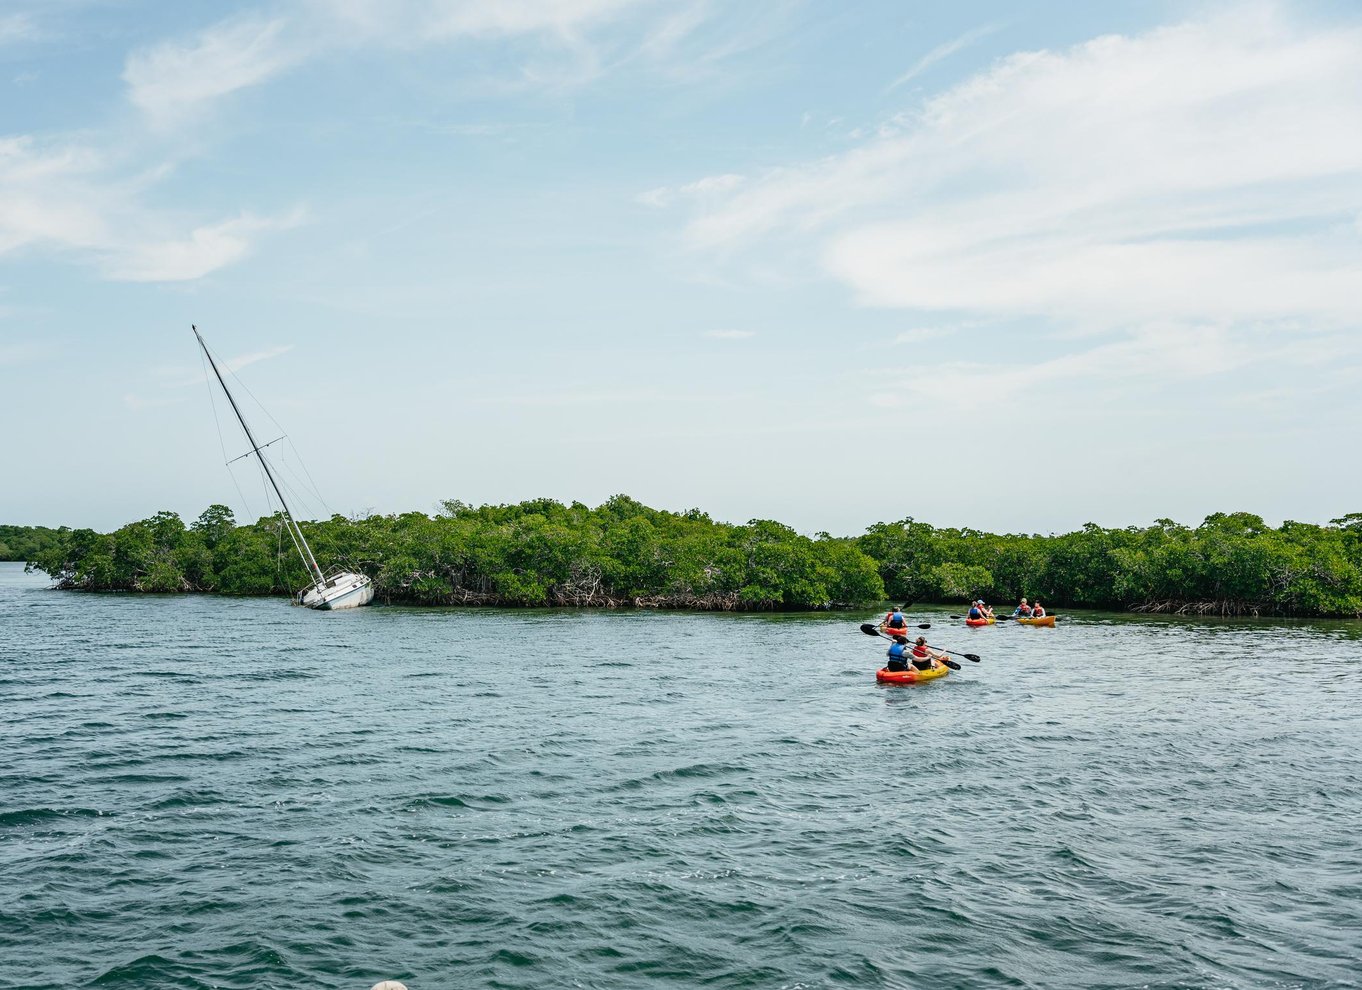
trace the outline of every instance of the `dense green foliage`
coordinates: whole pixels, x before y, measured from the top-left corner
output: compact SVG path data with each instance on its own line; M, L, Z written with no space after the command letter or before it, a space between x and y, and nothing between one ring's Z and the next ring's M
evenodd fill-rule
M418 513L302 524L318 560L355 569L372 576L380 600L430 604L570 605L635 605L733 610L813 609L877 603L885 593L874 564L850 539L808 538L777 522L758 520L743 526L716 523L698 510L680 514L652 509L618 495L596 509L540 499L515 505L474 507L451 501L437 518ZM154 592L215 591L230 594L280 593L304 587L308 578L277 516L236 527L228 508L213 505L188 528L174 513L162 512L106 535L78 529L31 559L65 588Z
M1362 616L1362 514L1349 515L1326 526L1288 522L1274 529L1250 513L1214 514L1194 529L1163 519L1151 526L1109 530L1090 524L1076 532L1052 536L996 535L968 529L938 529L911 519L874 525L860 538L806 537L774 521L720 524L696 510L680 514L650 509L624 495L595 508L546 500L477 508L450 501L436 518L420 513L303 523L307 536L323 565L343 565L372 576L380 600L426 604L565 605L631 605L736 610L810 609L868 605L882 600L956 602L976 597L1003 604L1025 595L1049 605L1248 614ZM64 588L156 592L205 591L245 595L289 593L307 584L306 574L278 516L237 527L227 507L212 506L187 528L174 513L162 512L106 535L87 530L54 530L27 558Z
M0 561L27 561L33 559L48 547L53 545L60 540L65 530L56 530L43 527L32 527L8 525L0 525Z
M967 529L938 529L911 519L874 525L858 540L862 550L877 561L889 596L896 600L958 601L980 596L991 602L1015 602L1022 594L1058 606L1229 614L1259 614L1357 617L1362 614L1362 514L1352 514L1325 526L1291 522L1272 529L1257 515L1215 513L1194 529L1163 518L1151 526L1108 530L1089 523L1079 531L1053 536L994 535Z

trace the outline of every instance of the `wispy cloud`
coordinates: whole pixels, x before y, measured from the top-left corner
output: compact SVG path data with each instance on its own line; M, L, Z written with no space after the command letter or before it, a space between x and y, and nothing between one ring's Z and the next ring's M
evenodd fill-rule
M226 368L230 371L235 372L247 366L271 359L294 350L294 344L281 345L227 359L224 363Z
M686 392L672 392L651 388L611 390L587 386L550 391L527 393L504 393L481 397L472 397L467 400L476 404L536 407L549 407L595 405L631 405L665 403L707 403L719 400L723 396Z
M1317 26L1296 22L1278 5L1264 4L1131 36L1105 36L1063 51L1021 52L919 105L892 129L843 154L771 169L695 203L684 236L694 252L719 254L730 272L748 251L755 267L814 265L849 288L862 305L949 314L952 319L1034 318L1069 333L1118 333L1117 341L1083 359L1047 361L1040 375L1084 374L1099 360L1134 373L1144 355L1194 356L1199 367L1217 369L1222 329L1252 325L1260 330L1228 337L1261 357L1289 339L1362 321L1362 247L1355 220L1362 197L1362 28L1356 23Z
M113 280L138 282L161 282L193 280L239 260L248 254L256 234L290 228L301 221L302 211L296 210L282 217L268 218L245 215L230 220L195 228L184 238L119 245L105 264L105 274Z
M899 332L894 339L894 344L912 344L943 336L951 332L949 328L938 326L922 326Z
M94 262L108 279L123 281L180 281L197 278L245 256L258 236L298 224L303 214L296 208L274 218L245 214L231 219L189 226L183 217L161 212L144 205L143 192L169 172L164 166L129 173L124 162L98 148L71 141L40 141L30 135L0 139L0 255L31 247L63 252Z
M540 47L520 65L518 83L553 88L583 84L598 78L613 64L624 64L639 58L671 58L678 43L710 16L706 3L659 15L649 0L503 0L494 4L456 0L303 0L268 14L248 14L225 19L185 38L164 41L129 55L123 75L130 101L157 126L173 126L196 120L222 97L263 83L302 64L338 52L375 47L403 50L468 40L487 42L536 39ZM629 53L610 60L606 53L619 46L593 40L596 33L632 24L639 21Z
M680 200L702 203L722 198L742 186L745 181L745 176L734 173L725 173L705 177L676 187L663 186L648 190L637 195L634 200L644 205L657 208L666 207Z
M989 24L978 27L932 49L923 56L886 88L887 93L921 75L934 65L946 59L999 29L1001 24Z
M41 35L37 25L29 15L22 13L0 16L0 46L33 40Z
M264 81L307 57L307 48L286 36L287 21L282 19L242 18L220 23L196 35L187 42L164 42L129 56L123 75L130 101L158 125L178 123L208 101Z

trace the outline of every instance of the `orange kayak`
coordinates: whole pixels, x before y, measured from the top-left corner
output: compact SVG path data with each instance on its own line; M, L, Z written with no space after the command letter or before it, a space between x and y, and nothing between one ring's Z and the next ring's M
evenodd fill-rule
M1017 617L1016 620L1019 624L1046 627L1054 627L1056 623L1056 617L1051 614L1046 616L1037 618L1033 617Z
M950 673L950 668L943 665L929 670L920 670L912 667L904 671L889 671L886 667L878 670L876 676L877 682L883 684L908 685L936 679L943 677Z

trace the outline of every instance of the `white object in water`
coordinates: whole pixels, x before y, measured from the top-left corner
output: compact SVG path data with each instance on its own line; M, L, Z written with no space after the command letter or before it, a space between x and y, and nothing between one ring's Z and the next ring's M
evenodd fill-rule
M323 574L302 532L285 501L281 490L262 448L256 441L203 338L195 325L192 329L240 424L283 509L288 531L308 571L312 584L298 593L297 601L306 607L322 610L335 610L362 606L369 603L375 595L371 580L365 575L339 569ZM384 990L407 990L399 984L394 988Z

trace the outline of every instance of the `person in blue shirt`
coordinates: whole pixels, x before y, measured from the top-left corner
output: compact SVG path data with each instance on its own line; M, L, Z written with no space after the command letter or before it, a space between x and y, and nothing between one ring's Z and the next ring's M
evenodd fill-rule
M982 611L978 602L972 602L968 612L968 618L971 619L976 620L985 618L983 611Z
M1015 617L1031 617L1033 614L1033 609L1028 603L1027 598L1022 597L1019 604L1012 614Z

